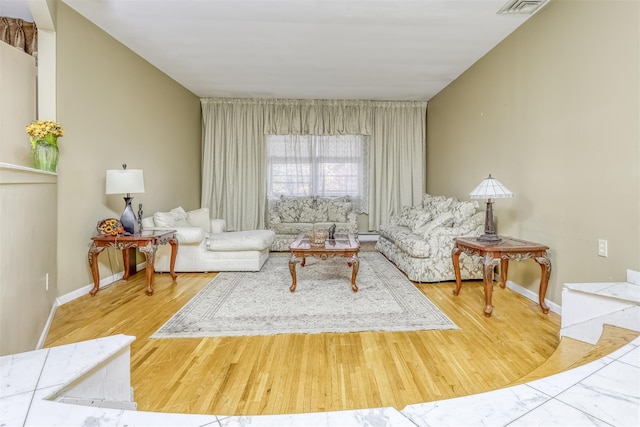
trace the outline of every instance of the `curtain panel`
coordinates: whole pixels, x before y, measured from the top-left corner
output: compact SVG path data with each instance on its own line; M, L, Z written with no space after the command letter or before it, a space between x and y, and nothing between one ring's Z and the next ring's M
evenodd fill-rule
M213 216L226 219L229 230L265 228L267 212L266 195L266 146L265 135L326 135L357 134L370 135L369 174L370 180L368 229L374 231L392 215L400 212L402 206L420 204L424 190L425 175L426 102L415 101L315 100L247 99L228 99L202 98L201 102L203 113L203 159L202 206L209 208Z
M425 190L426 170L426 102L376 102L372 109L372 148L370 152L370 193L369 230L377 230L379 225L388 222L390 216L400 213L402 206L420 204Z
M201 99L203 118L202 181L201 207L208 207L213 218L224 218L227 223L227 230L233 231L265 228L266 209L266 145L264 139L264 105L261 101L246 99Z

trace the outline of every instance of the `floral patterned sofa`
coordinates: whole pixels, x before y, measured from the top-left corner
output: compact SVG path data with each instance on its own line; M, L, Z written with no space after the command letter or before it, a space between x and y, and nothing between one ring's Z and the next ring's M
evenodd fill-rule
M322 228L327 229L335 223L337 232L345 232L358 233L357 213L353 211L349 195L335 198L326 198L314 196L294 197L281 196L280 198L270 203L269 214L269 229L275 232L275 239L271 247L271 251L288 251L290 245L295 239L297 235L303 232L308 233L313 229Z
M375 247L405 273L410 280L418 282L434 282L455 280L451 254L455 237L481 235L484 229L485 212L478 212L479 206L476 201L459 201L455 198L450 198L425 194L421 205L404 207L399 215L391 217L390 222L379 227L379 239ZM462 254L460 258L461 279L482 279L482 267L479 259Z

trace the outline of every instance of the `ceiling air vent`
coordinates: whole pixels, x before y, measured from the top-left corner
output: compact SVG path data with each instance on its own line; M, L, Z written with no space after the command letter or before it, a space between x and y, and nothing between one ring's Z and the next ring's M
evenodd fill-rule
M498 10L497 14L532 14L535 12L547 2L547 0L510 0L499 10Z

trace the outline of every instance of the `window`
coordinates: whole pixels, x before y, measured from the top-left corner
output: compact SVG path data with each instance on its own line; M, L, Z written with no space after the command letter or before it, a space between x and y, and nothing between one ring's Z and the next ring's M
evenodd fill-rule
M267 195L270 200L284 196L310 196L333 197L350 195L356 212L368 213L368 137L364 135L333 135L327 136L305 135L267 135Z

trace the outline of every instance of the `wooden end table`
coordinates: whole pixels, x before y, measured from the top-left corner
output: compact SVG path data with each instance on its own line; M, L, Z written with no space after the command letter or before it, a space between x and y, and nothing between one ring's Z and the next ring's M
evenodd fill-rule
M510 260L518 261L533 259L541 266L541 276L539 290L539 304L544 314L549 313L549 308L544 302L551 270L551 262L547 255L548 247L534 242L511 238L504 238L496 243L483 242L471 237L456 238L452 253L452 258L456 280L456 287L452 294L457 296L461 288L461 279L459 263L459 258L462 253L473 256L478 255L482 257L485 300L484 315L490 317L493 310L492 300L493 282L493 269L500 262L501 278L500 287L504 288L507 280L508 264Z
M357 292L356 278L359 268L359 262L358 253L360 248L360 244L354 234L335 233L335 239L327 239L323 246L317 246L311 245L308 234L302 233L296 239L290 246L291 255L289 263L289 268L292 279L292 283L290 287L290 292L294 292L297 286L296 269L296 264L299 263L303 268L306 262L306 257L312 256L323 260L337 256L347 258L347 263L352 269L351 287L353 292Z
M123 279L127 281L131 274L129 258L129 248L138 248L146 257L146 292L150 297L154 292L152 284L152 280L154 272L154 262L157 246L161 244L171 244L170 275L175 282L177 276L174 271L175 261L178 249L178 243L175 230L162 231L152 230L131 235L124 235L108 236L104 235L92 237L92 244L88 253L88 260L91 268L94 284L94 286L90 293L93 297L98 292L100 279L97 258L98 254L108 247L110 247L122 250L124 267L125 267Z

